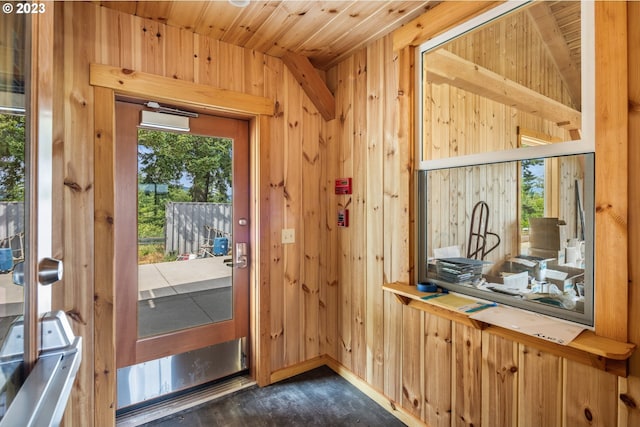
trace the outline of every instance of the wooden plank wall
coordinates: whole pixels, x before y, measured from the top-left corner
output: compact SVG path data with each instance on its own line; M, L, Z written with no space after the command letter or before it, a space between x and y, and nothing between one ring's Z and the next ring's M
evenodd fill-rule
M329 71L327 80L330 87L336 94L337 119L326 124L326 132L341 142L328 148L336 150L337 165L328 181L341 177L353 177L353 195L330 196L327 202L328 227L334 230L338 208L349 208L350 226L335 230L338 252L338 323L334 329L327 324L327 332L337 334L337 348L326 353L381 391L385 390L396 399L400 398L399 380L401 361L395 348L389 342L398 343L402 329L401 322L402 309L398 307L393 297L382 292L378 278L385 277L389 280L409 280L408 232L410 191L394 178L396 173L408 179L410 172L409 133L399 134L397 108L405 108L402 98L408 95L409 87L400 96L398 86L385 84L386 80L397 81L399 56L393 54L391 38L387 37L372 44ZM395 171L393 175L384 174L385 169ZM403 59L411 60L408 55Z
M381 284L395 280L410 280L409 240L397 233L411 228L409 213L402 208L410 206L410 173L404 173L411 161L411 149L407 142L407 121L403 113L404 82L400 65L406 51L396 52L387 49L390 39L364 49L328 72L330 86L336 96L338 120L326 125L326 132L341 141L333 155L339 158L335 177L351 176L357 185L351 204L360 196L360 182L378 181L381 174L384 186L378 191L366 194L364 214L357 208L351 218L353 227L338 230L335 239L340 250L338 302L336 306L338 350L330 355L386 395L391 400L430 426L604 426L630 427L640 423L640 379L638 369L625 379L531 347L404 307L397 309L398 303L379 293ZM629 71L632 101L630 130L637 140L638 95L637 68L639 53L638 30L630 32L629 52L635 61ZM384 150L376 155L371 146L381 131L380 121L368 122L365 130L360 127L358 106L366 105L368 117L378 117L377 93L385 92L389 98L383 109ZM384 254L383 270L366 269L364 275L355 277L354 271L362 271L352 262L359 256L374 258L379 252ZM631 251L637 255L639 213L631 211ZM367 299L382 297L384 310L378 311L375 305L366 305L363 317L357 302L364 292ZM631 321L637 323L640 307L640 294L631 286ZM385 358L363 357L358 343L364 342L368 353L375 354L381 337L383 342ZM640 25L640 14L637 6L629 3L634 12L628 14L630 28ZM378 84L388 87L382 91L374 84L380 72L373 62L376 57L386 65ZM367 335L368 323L380 324L379 315L384 326L377 336ZM327 200L329 214L347 200L344 195L338 201ZM631 173L640 160L635 146L629 159ZM357 157L366 150L365 165L354 167ZM382 363L383 377L367 376L378 368L377 363ZM381 223L376 215L380 197L383 201ZM366 73L373 76L360 78L362 62L367 62ZM637 332L630 325L631 341L640 342ZM620 17L620 8L606 12L609 17ZM352 234L361 231L364 224L365 235L356 237ZM635 365L640 366L639 357L634 356ZM366 141L359 136L366 133ZM376 156L383 156L382 164Z
M600 257L602 264L595 269L595 283L616 283L604 292L596 292L594 303L596 308L595 327L599 334L619 340L629 339L628 326L629 315L628 306L620 303L629 297L629 284L628 265L614 269L619 258L615 254L629 252L628 218L629 211L628 172L628 149L629 145L628 130L628 81L638 79L632 74L628 74L628 60L626 3L622 5L608 2L594 2L595 20L595 72L596 78L594 91L595 105L595 147L596 153L595 182L596 189L595 200L596 209L595 216L596 255ZM605 262L610 268L604 267Z
M271 359L271 372L320 356L335 344L335 332L325 332L320 319L335 331L337 321L326 311L331 301L336 301L337 281L335 240L325 239L326 229L335 227L335 214L326 219L324 205L317 200L331 201L332 185L327 184L327 155L334 155L336 140L328 136L322 137L324 121L280 60L156 22L132 16L86 2L58 2L56 6L56 65L61 74L56 89L59 100L55 133L57 152L61 158L57 191L64 195L62 248L66 268L64 285L56 287L55 306L70 313L76 334L83 336L84 356L65 421L66 426L89 426L95 410L104 416L115 409L94 396L94 377L111 378L115 387L115 374L94 373L93 358L98 337L93 320L94 300L93 278L94 264L94 198L93 183L102 170L93 167L94 109L93 88L88 84L89 64L93 62L131 69L271 98L277 104L277 114L268 120L272 147L263 147L261 160L269 171L268 194L261 195L268 206L269 226L263 233L266 238L260 243L269 245L268 252L271 295L270 349L260 351ZM295 228L297 243L285 246L280 244L282 228Z
M629 189L629 295L629 341L640 344L640 329L636 326L640 324L640 290L637 286L640 282L640 266L637 261L640 257L640 189L637 184L640 180L640 143L640 77L640 23L640 2L627 2L628 37L628 55L629 127L628 177ZM621 417L619 425L624 426L640 425L640 408L637 404L640 400L640 355L637 350L630 360L630 377L619 381L621 403Z

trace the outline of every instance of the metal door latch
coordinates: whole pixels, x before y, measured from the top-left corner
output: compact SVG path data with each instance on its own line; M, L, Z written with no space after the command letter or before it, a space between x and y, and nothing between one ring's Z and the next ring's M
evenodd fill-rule
M226 265L230 267L243 268L247 268L248 264L248 260L247 243L243 242L238 242L240 243L236 243L235 258L236 259L228 258L223 261Z

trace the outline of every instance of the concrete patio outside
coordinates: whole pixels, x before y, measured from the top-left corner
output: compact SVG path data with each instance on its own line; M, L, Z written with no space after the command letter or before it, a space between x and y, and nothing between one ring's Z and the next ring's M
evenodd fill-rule
M224 257L209 257L189 260L140 265L138 286L139 294L139 300L162 296L174 295L229 286L229 281L215 279L230 278L232 274L232 269L223 263ZM23 293L23 287L13 284L11 272L0 275L0 317L19 314L21 310L20 308L24 298Z

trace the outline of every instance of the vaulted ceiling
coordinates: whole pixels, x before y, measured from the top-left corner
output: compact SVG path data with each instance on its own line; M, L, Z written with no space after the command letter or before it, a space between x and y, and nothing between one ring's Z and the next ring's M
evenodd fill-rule
M356 1L324 0L233 0L199 1L93 1L103 6L143 18L158 21L231 44L282 58L326 120L332 119L335 114L335 103L332 94L313 68L327 70L367 44L404 26L403 31L421 30L427 24L420 16L444 2L437 0L410 1L390 0L360 0ZM529 16L535 24L573 98L580 105L580 2L570 1L534 2L528 9ZM449 3L446 7L456 7L455 3ZM487 7L496 2L487 1Z
M355 1L329 0L251 0L245 8L232 5L243 0L185 1L104 1L94 0L91 2L129 14L161 22L242 47L253 49L277 57L281 57L293 71L315 78L308 70L311 65L322 70L327 70L367 44L403 26L407 28L423 25L418 17L433 8L437 8L442 1L438 0L407 1L393 0L359 0ZM535 2L529 9L531 17L536 23L558 67L574 96L578 101L580 94L580 2L572 1ZM0 84L7 86L9 81L21 82L24 78L21 68L11 67L12 71L0 69Z
M365 45L407 24L414 25L411 21L442 2L438 0L407 1L393 0L324 1L312 0L275 0L145 1L95 1L103 6L184 29L238 46L256 50L277 57L307 57L315 68L326 70ZM546 1L534 3L529 9L529 14L539 31L575 99L579 101L580 46L580 1ZM236 3L246 3L246 7L237 7Z
M311 1L307 0L277 1L251 1L247 7L238 7L226 1L104 1L102 5L141 17L159 21L239 46L256 50L279 58L288 52L308 57L316 68L327 69L366 44L383 36L424 13L441 1L400 1L396 0L356 1Z

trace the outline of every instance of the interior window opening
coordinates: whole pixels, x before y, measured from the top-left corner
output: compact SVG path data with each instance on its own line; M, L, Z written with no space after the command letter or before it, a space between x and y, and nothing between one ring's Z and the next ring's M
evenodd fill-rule
M592 4L559 2L555 4L504 4L424 43L419 49L418 132L420 141L417 147L418 169L418 282L435 284L445 289L576 322L591 327L594 323L594 180L593 97L585 88L593 87L593 77L589 71L593 62L592 43L583 31L593 20ZM540 16L557 21L561 20L560 6L572 15L572 31L565 27L556 40L566 46L571 55L562 57L573 65L571 73L558 65L559 52L547 48L550 40L541 29Z

